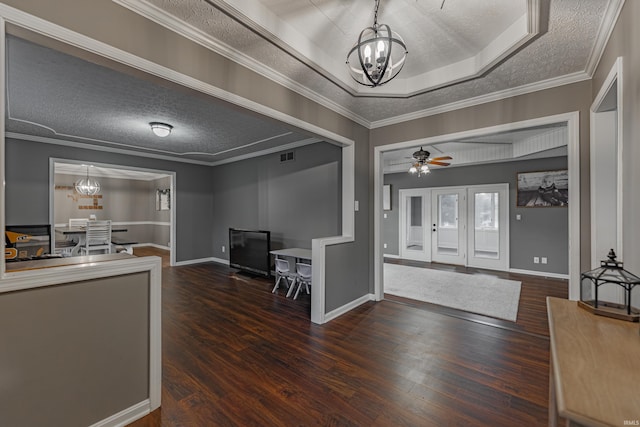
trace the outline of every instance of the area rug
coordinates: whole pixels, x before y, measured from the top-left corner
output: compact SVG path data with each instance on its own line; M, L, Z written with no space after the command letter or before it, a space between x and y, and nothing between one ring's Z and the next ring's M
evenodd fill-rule
M384 263L384 293L431 303L479 314L515 322L517 315L521 285L520 281L506 280L483 274L467 274Z

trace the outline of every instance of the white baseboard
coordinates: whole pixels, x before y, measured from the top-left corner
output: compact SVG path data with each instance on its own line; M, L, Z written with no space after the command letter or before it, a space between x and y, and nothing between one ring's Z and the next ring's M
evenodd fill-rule
M214 262L226 265L229 265L229 261L227 260L222 259L214 257L208 257L206 258L188 260L176 262L175 266L182 266L210 262Z
M140 418L144 417L150 413L150 401L147 399L122 411L91 425L90 427L116 427L125 426Z
M133 247L152 247L164 250L170 250L170 247L152 243L140 243L131 245Z
M396 259L400 259L402 258L398 255L388 254L383 254L383 257L386 258Z
M375 294L367 294L330 312L325 314L325 323L338 317L343 314L369 301L375 301Z
M531 275L538 276L553 278L569 280L569 274L562 274L547 272L536 271L510 268L508 271L512 273Z

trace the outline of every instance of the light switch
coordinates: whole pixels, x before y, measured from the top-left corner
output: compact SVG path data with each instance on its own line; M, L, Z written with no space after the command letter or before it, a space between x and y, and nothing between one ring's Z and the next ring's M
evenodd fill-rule
M516 220L520 221L521 219L521 214L517 214L516 216Z
M354 209L355 211L359 211L359 202L356 200L354 203Z
M384 213L383 216L384 219L388 218L387 217L387 213Z

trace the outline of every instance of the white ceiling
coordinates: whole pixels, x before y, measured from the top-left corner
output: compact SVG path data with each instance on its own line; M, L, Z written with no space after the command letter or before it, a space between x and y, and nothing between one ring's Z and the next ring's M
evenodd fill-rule
M360 30L373 23L374 0L113 0L368 127L372 128L517 94L587 79L591 76L623 0L446 0L441 10L442 0L381 0L378 22L388 24L404 38L410 53L399 78L381 88L364 88L349 79L344 61ZM128 149L147 155L205 164L218 164L316 142L313 135L202 94L142 76L140 72L121 72L123 65L110 66L107 60L91 61L14 37L8 37L7 129L9 136L98 146L111 150ZM147 124L152 121L169 122L175 129L167 139L153 137ZM465 150L450 144L439 148L455 154L453 164L462 164ZM493 151L497 142L473 147ZM469 140L465 151L472 150Z

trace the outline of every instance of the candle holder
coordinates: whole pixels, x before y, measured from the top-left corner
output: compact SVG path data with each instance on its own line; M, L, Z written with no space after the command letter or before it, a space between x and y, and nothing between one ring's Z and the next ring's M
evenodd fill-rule
M613 249L611 249L606 260L602 260L600 267L581 274L580 297L579 306L595 314L634 322L638 322L640 318L640 309L632 306L631 297L632 291L635 286L640 284L640 278L624 269L622 262L616 260L616 255ZM611 290L612 285L621 287L624 292L624 304L601 300L599 295L600 287L605 286Z

